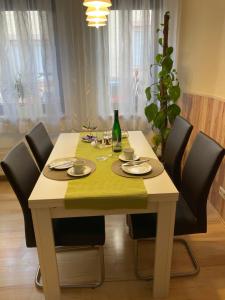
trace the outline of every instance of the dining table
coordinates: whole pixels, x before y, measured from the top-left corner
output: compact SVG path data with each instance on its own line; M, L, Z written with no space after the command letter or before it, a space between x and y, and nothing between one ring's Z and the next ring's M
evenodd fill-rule
M107 207L107 200L101 199L101 207L96 208L92 206L87 205L76 208L69 208L65 206L65 197L68 187L68 181L53 180L48 178L42 173L37 181L28 201L29 207L31 209L35 234L40 267L42 277L44 294L46 300L61 300L61 293L56 255L52 225L52 219L59 218L106 215L146 213L157 212L157 226L153 278L153 298L160 298L167 297L169 293L174 230L176 203L178 199L178 192L172 181L165 170L161 174L152 178L142 179L147 196L146 206L141 208L124 207L121 205L117 207ZM82 142L80 133L61 133L58 138L46 164L47 165L56 159L75 156L78 145ZM141 131L128 131L128 138L129 146L134 149L136 155L142 157L157 158L149 143ZM119 197L118 191L115 192L114 198ZM92 147L89 143L89 151L92 151ZM73 180L76 186L76 180ZM106 160L110 161L110 157Z

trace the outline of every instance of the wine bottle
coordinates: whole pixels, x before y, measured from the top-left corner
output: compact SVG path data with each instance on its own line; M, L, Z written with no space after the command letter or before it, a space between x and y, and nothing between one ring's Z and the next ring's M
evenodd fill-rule
M114 121L112 131L112 150L115 152L121 152L122 149L121 136L122 138L120 125L119 121L118 110L114 110Z

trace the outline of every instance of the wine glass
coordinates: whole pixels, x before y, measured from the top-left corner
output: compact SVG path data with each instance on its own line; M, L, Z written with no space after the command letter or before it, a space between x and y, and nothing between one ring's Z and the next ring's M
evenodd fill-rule
M87 131L89 136L92 137L93 135L93 133L91 133L97 129L97 126L93 125L92 126L90 121L89 120L87 125L84 124L82 127L82 129Z
M97 134L97 138L98 144L97 144L99 149L110 148L111 150L112 137L111 130L106 130ZM111 156L112 158L112 154L111 152L108 154L100 155L96 157L97 160L102 161L109 159Z

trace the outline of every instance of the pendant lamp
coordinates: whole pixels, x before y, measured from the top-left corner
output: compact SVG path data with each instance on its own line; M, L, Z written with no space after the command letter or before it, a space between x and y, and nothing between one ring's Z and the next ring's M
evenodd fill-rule
M106 16L87 16L86 21L93 22L106 22L107 20Z
M88 22L88 26L90 27L94 27L98 28L106 25L106 22Z
M102 7L108 7L112 6L112 4L110 0L84 0L83 3L84 6L89 7L97 8Z
M88 7L87 12L86 10L86 15L89 16L94 16L96 17L109 15L109 9L106 7L102 7L98 9L92 8L94 7Z

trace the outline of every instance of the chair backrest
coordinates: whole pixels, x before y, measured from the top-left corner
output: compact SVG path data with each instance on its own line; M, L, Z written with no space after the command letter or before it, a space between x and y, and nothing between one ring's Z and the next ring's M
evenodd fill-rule
M53 145L48 134L46 129L43 124L44 123L39 123L26 135L26 139L38 165L40 170L42 170L53 148Z
M167 172L171 178L178 190L179 190L181 182L181 163L183 155L191 133L193 128L193 127L188 121L183 118L179 116L177 116L175 120L174 124L171 130L166 143L165 148L163 160L164 160L164 165Z
M22 142L13 148L1 162L1 166L6 176L18 199L22 209L24 218L26 243L27 247L32 247L36 246L36 244L31 213L31 212L28 206L28 199L38 178L40 173L25 144Z
M195 139L186 161L183 171L182 178L181 189L181 193L184 199L187 203L192 212L197 219L198 224L203 232L206 232L207 226L207 217L206 208L207 200L210 188L225 153L224 147L222 147L209 137L201 132L200 132Z

